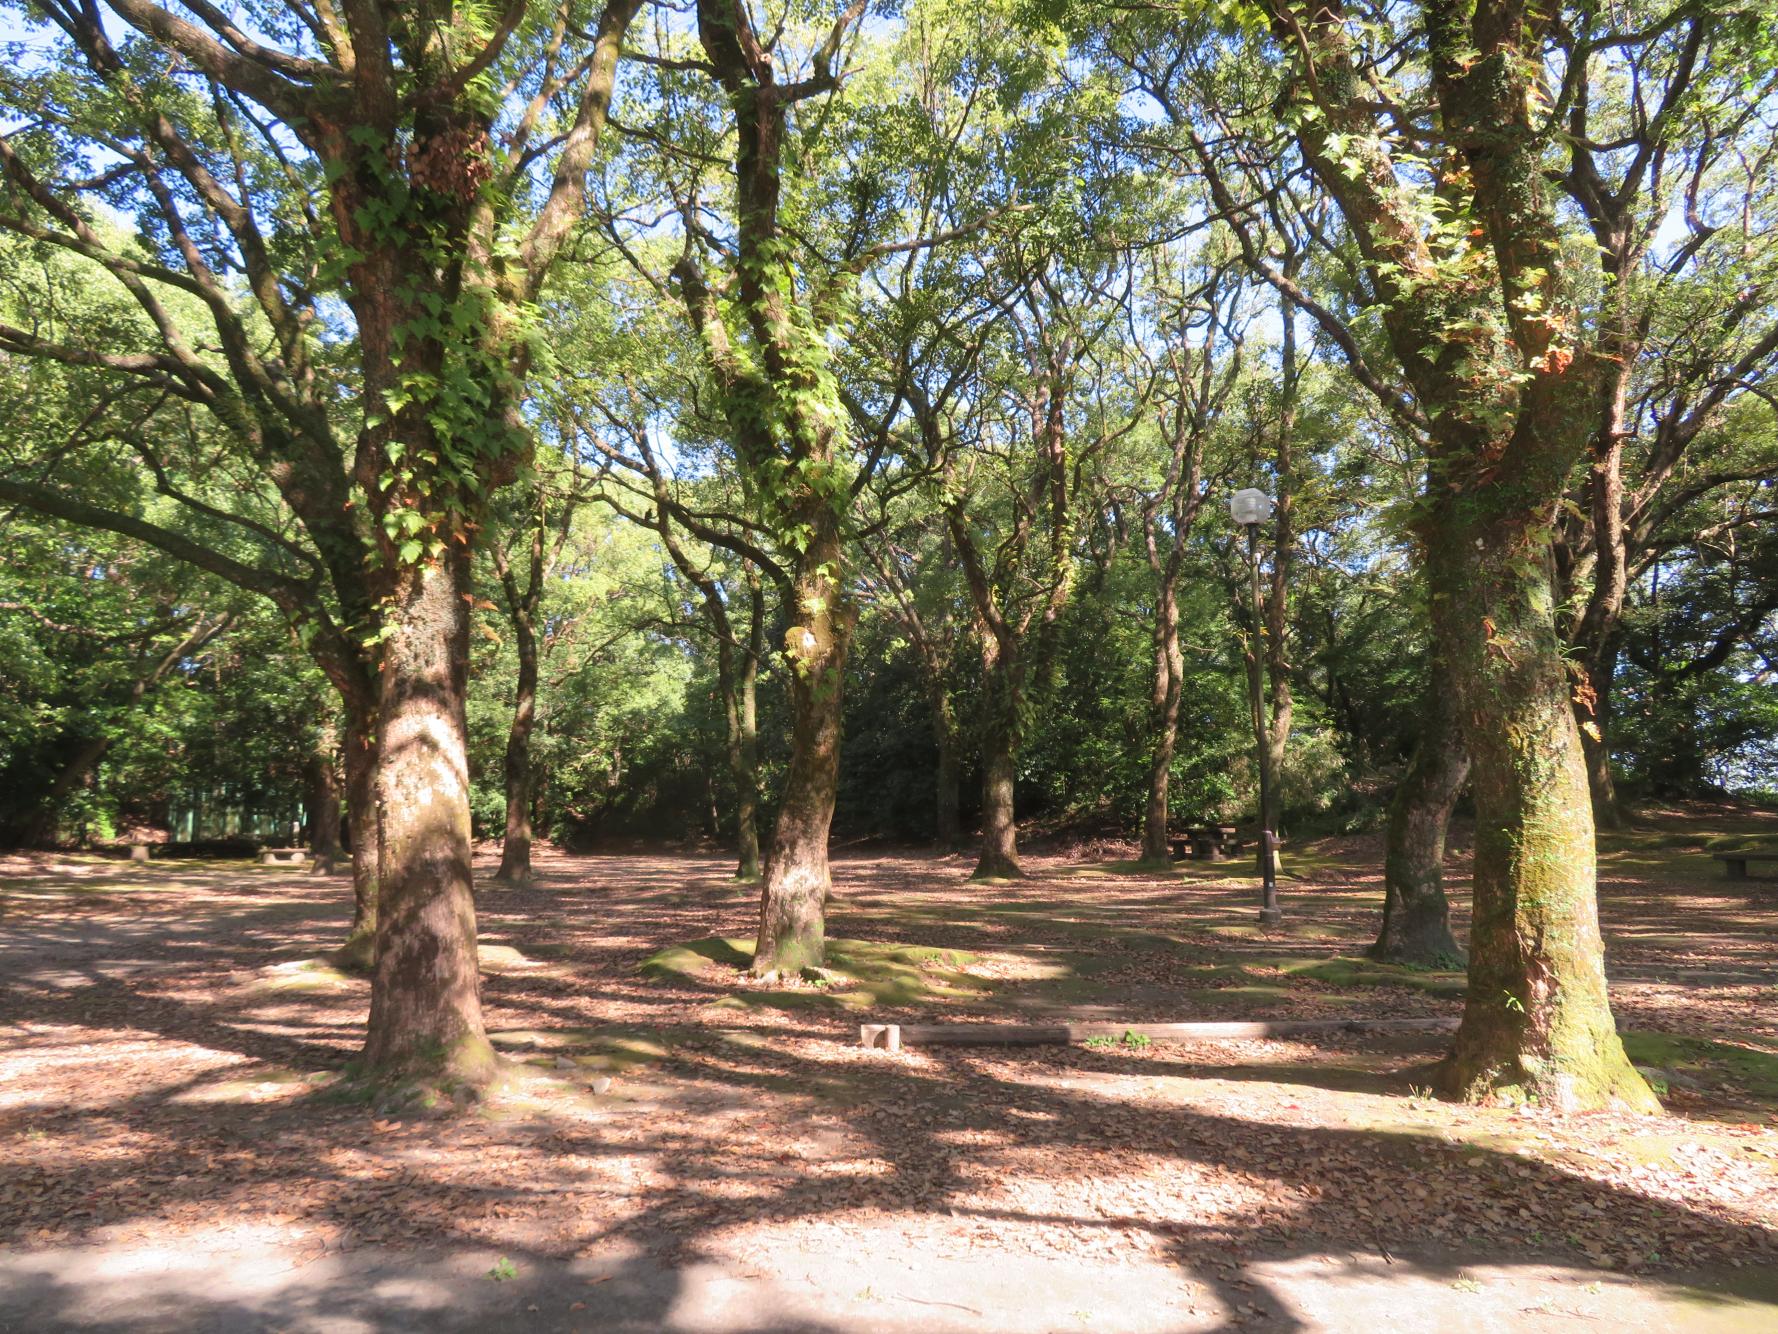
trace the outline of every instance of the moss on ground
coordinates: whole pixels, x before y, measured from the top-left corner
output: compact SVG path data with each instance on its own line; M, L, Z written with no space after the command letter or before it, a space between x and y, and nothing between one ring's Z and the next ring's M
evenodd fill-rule
M665 1061L673 1054L672 1036L660 1029L641 1027L505 1030L489 1033L490 1040L503 1055L513 1055L536 1064L554 1065L561 1060L571 1061L575 1066L603 1073L617 1073Z
M1291 976L1311 979L1341 988L1387 986L1407 987L1440 996L1462 996L1466 990L1466 973L1458 970L1428 970L1347 957L1307 961L1284 959L1270 961L1272 966Z
M1732 1083L1763 1102L1778 1101L1778 1053L1716 1040L1648 1032L1627 1032L1623 1034L1624 1047L1635 1065L1686 1074L1704 1083Z
M743 987L713 1003L721 1008L800 1010L867 1010L877 1006L908 1006L929 1002L973 999L993 990L994 982L963 971L977 957L969 951L893 943L830 938L826 942L826 965L801 982L779 987ZM740 938L708 938L670 947L645 960L638 971L653 979L729 983L752 962L754 941Z
M1311 923L1287 923L1279 927L1264 928L1253 922L1212 923L1199 929L1208 934L1233 939L1249 939L1264 936L1282 935L1294 939L1320 941L1346 938L1347 933L1334 926Z

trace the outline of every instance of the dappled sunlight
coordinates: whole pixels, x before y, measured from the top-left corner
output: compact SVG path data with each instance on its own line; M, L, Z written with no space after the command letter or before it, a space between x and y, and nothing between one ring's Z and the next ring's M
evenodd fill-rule
M863 1049L858 1019L1017 1022L1045 1012L1134 1020L1299 1015L1455 1015L1461 976L1383 969L1362 960L1375 892L1351 890L1364 864L1333 842L1318 852L1329 887L1286 892L1286 929L1233 937L1213 929L1250 909L1251 883L1057 878L1054 860L1030 858L1031 880L962 891L950 862L882 854L836 861L834 984L759 988L743 975L754 894L713 857L572 858L539 848L535 886L480 893L484 1007L509 1073L478 1115L389 1121L355 1101L337 1071L360 1043L369 985L323 962L351 913L344 882L217 867L134 890L129 911L61 913L40 903L3 938L0 1223L24 1257L0 1281L49 1285L80 1310L82 1274L128 1274L165 1250L259 1256L264 1275L205 1296L216 1308L302 1310L272 1270L357 1275L403 1312L444 1309L505 1255L525 1271L619 1285L656 1311L723 1309L717 1272L766 1288L786 1282L785 1255L813 1273L862 1245L939 1257L959 1267L935 1289L832 1271L844 1328L922 1298L984 1310L977 1256L1003 1275L1074 1264L1153 1290L1157 1316L1214 1321L1257 1300L1284 1309L1267 1276L1341 1247L1444 1286L1479 1256L1498 1274L1563 1263L1595 1273L1772 1260L1778 1196L1778 1131L1745 1103L1761 1070L1733 1054L1772 1040L1770 958L1757 955L1778 911L1722 903L1717 947L1651 915L1642 889L1603 888L1621 1008L1640 1025L1722 1042L1660 1052L1675 1079L1668 1116L1559 1118L1435 1103L1422 1091L1441 1039L1423 1033L1085 1047ZM203 1264L157 1270L167 1302ZM1686 975L1725 967L1765 970L1745 982ZM427 1258L392 1269L391 1254L418 1246Z

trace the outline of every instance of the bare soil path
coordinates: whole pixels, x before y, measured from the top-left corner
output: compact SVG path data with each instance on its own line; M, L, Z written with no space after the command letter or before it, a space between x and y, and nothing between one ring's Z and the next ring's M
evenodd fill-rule
M1533 1109L1447 1107L1423 1094L1437 1035L1065 1048L866 1051L855 1044L859 1020L1018 1022L1049 1013L1116 1020L1456 1014L1462 975L1383 969L1362 961L1380 894L1375 843L1335 839L1291 854L1283 928L1258 934L1247 867L1186 865L1169 878L1086 857L1033 858L1024 883L970 887L967 860L871 852L838 859L831 976L778 989L742 980L754 893L713 856L540 856L537 886L481 896L488 1019L516 1072L503 1092L474 1113L389 1117L356 1102L338 1073L360 1042L368 986L322 963L350 915L345 880L248 865L19 858L0 865L0 1330L673 1330L1393 1328L1531 1329L1598 1320L1629 1328L1773 1329L1778 1306L1778 885L1732 884L1689 841L1759 821L1688 810L1606 843L1602 891L1617 1011L1637 1057L1667 1086L1668 1115L1558 1117Z

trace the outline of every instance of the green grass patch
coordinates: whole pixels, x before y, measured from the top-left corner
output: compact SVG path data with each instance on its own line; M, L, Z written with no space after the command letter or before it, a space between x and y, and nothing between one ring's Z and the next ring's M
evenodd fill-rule
M639 970L649 978L723 984L744 983L740 989L713 1003L722 1008L804 1010L867 1010L877 1006L906 1006L932 1002L974 999L993 990L993 983L963 971L977 956L966 950L832 938L826 941L826 964L818 980L799 986L749 988L738 974L752 963L754 941L741 938L708 938L670 947L644 960Z
M1761 1101L1778 1101L1778 1054L1714 1040L1657 1033L1629 1031L1622 1035L1625 1048L1633 1064L1685 1073L1704 1083L1727 1082L1737 1085Z
M564 1028L533 1030L506 1030L490 1033L490 1039L500 1053L524 1057L535 1063L553 1064L557 1060L569 1060L579 1067L613 1074L664 1061L672 1055L672 1040L668 1034L655 1028Z
M1710 839L1703 844L1705 851L1712 853L1761 852L1778 853L1778 832L1770 833L1746 833L1726 835Z
M1340 988L1391 986L1406 987L1442 996L1462 996L1466 990L1465 972L1413 968L1350 957L1331 958L1312 961L1281 959L1270 961L1270 965L1293 977L1310 979Z

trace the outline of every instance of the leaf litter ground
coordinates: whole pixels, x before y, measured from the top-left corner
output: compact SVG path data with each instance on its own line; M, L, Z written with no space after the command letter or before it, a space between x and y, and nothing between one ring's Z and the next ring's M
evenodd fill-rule
M1778 887L1731 883L1688 841L1748 824L1730 813L1687 810L1604 844L1601 894L1616 1012L1636 1057L1665 1088L1666 1115L1553 1116L1538 1109L1452 1107L1424 1093L1443 1039L1433 1033L1099 1047L859 1049L858 1021L1455 1016L1462 975L1381 968L1362 960L1380 893L1375 842L1331 839L1290 858L1283 928L1257 932L1247 867L1185 863L1169 877L1078 854L1031 857L1026 882L972 887L966 860L870 851L837 858L828 974L764 989L744 977L753 889L732 883L723 859L699 855L541 856L534 887L481 894L487 1020L515 1075L476 1111L391 1118L355 1100L336 1074L360 1042L368 984L323 962L345 929L345 881L237 864L13 858L0 871L0 1329L180 1324L224 1272L259 1276L229 1301L243 1328L343 1328L374 1307L376 1328L611 1328L1034 1328L1357 1327L1432 1299L1478 1319L1655 1321L1778 1320L1778 1051ZM383 1277L345 1297L341 1278Z

